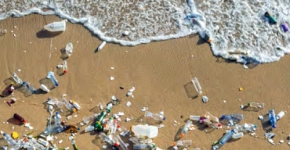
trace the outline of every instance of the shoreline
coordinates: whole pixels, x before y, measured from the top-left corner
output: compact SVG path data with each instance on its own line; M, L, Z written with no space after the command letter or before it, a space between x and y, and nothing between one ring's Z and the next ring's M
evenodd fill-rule
M17 72L18 76L31 83L37 88L39 84L39 80L45 77L48 71L56 71L55 67L61 63L59 50L69 42L74 43L74 50L72 55L68 60L68 73L63 76L57 76L60 86L54 89L48 94L33 95L26 98L19 92L15 91L15 97L20 100L10 107L5 103L0 103L2 110L0 114L0 130L10 133L13 127L21 136L28 132L27 128L11 124L3 124L16 112L25 117L35 129L35 134L44 131L49 114L43 104L48 97L56 97L60 99L62 94L68 94L68 99L72 99L82 105L77 117L67 121L63 113L62 117L70 124L78 124L83 117L92 115L101 112L96 108L99 103L105 104L110 101L112 94L121 99L121 104L113 108L113 113L122 112L126 113L122 118L121 126L128 128L139 123L133 121L143 115L142 107L148 107L149 111L156 112L164 111L167 120L163 122L165 128L160 128L158 137L153 140L158 147L165 149L173 145L175 135L189 115L201 115L208 111L212 114L219 117L224 114L231 113L242 113L246 117L241 123L256 123L258 127L256 134L259 138L246 135L238 141L228 143L220 149L251 149L251 145L266 150L275 148L263 139L265 131L257 117L266 114L271 107L277 111L288 111L290 103L286 101L290 95L288 90L290 83L288 68L289 55L277 62L268 64L262 64L252 69L244 69L240 64L224 62L216 63L219 59L215 57L207 44L198 45L198 38L189 36L182 38L143 44L132 47L127 47L109 43L99 52L95 54L94 50L102 43L86 29L82 25L67 23L67 30L61 34L48 38L40 38L36 35L46 23L60 20L54 16L29 15L22 18L9 18L0 22L0 28L7 27L8 33L0 38L2 47L0 65L4 71L0 76L2 80L8 78L13 71ZM205 149L210 149L211 144L220 138L225 131L226 125L222 129L207 133L203 130L197 129L189 132L183 139L190 139L194 141L191 148L198 147ZM184 87L193 77L197 77L203 89L203 94L209 97L209 103L202 103L201 98L191 99L187 97ZM97 136L79 132L76 137L76 143L80 149L96 149L94 142ZM277 142L282 139L286 141L289 116L286 112L285 117L278 122L274 140ZM240 105L244 105L249 101L258 101L266 104L264 109L259 112L245 112L240 109ZM54 143L56 143L62 138L63 142L59 147L71 147L71 141L67 140L70 134L60 133ZM126 98L125 93L133 86L137 88L134 94L135 98ZM287 149L287 142L276 147ZM132 122L125 122L125 117L132 117ZM10 97L1 98L2 101L8 101ZM129 107L125 106L127 101L133 104ZM174 127L174 120L180 123ZM6 86L2 83L1 90ZM110 81L111 76L116 80ZM239 92L240 87L245 89ZM82 132L86 126L82 126ZM110 67L115 67L113 71ZM124 86L124 90L119 89Z

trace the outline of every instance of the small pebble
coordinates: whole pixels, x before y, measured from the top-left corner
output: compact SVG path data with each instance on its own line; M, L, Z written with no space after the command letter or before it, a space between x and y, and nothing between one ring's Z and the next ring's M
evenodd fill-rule
M183 115L181 115L180 118L183 118Z

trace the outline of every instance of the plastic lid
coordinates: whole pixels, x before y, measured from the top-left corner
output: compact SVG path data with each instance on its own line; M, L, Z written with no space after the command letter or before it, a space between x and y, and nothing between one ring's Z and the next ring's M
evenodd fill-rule
M221 119L225 119L225 115L222 115Z

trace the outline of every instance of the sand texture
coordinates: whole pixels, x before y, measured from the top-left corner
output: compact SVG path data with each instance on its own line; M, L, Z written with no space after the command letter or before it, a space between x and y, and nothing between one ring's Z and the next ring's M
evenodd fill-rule
M10 100L11 96L1 98L0 123L0 130L10 134L13 130L18 132L21 137L30 130L22 126L13 123L11 118L15 112L21 115L34 127L34 135L43 132L46 126L49 115L44 102L50 97L61 99L62 94L67 94L67 99L72 99L79 103L81 108L76 117L69 120L65 120L67 113L65 107L61 117L69 124L79 124L85 116L90 116L101 112L97 106L100 102L104 105L111 101L111 96L115 95L122 102L112 108L113 113L124 112L120 125L127 128L145 121L138 122L144 113L141 111L142 107L148 107L150 111L157 113L163 110L166 117L163 128L159 129L158 137L153 140L157 146L163 149L170 149L179 128L183 126L189 115L202 115L208 111L219 118L222 114L243 113L245 118L241 123L254 123L259 126L256 132L257 138L247 135L237 141L229 142L220 149L227 150L247 150L259 149L268 150L289 148L286 139L289 133L289 122L290 116L287 112L289 108L290 62L289 56L284 57L278 62L260 65L251 69L245 69L239 64L224 61L213 56L208 44L201 42L198 36L194 36L140 45L133 47L126 47L111 43L107 43L101 51L94 53L95 49L100 45L101 41L81 25L67 23L67 30L61 34L48 36L41 31L45 24L61 20L54 16L29 15L21 18L9 18L0 22L0 29L7 29L8 33L0 37L0 65L1 71L0 78L1 82L0 87L2 91L6 88L5 80L15 71L22 80L29 82L37 88L50 70L58 74L57 65L62 63L60 50L69 42L73 42L74 48L72 56L67 59L68 65L68 71L65 75L57 76L60 85L47 94L40 93L26 97L18 89L13 94L18 100L11 108L4 102ZM276 135L273 141L285 140L285 144L277 145L272 145L263 138L267 128L262 126L262 122L258 119L258 115L266 115L272 107L277 112L286 111L286 116L277 122L277 128L273 131ZM213 131L208 133L202 128L191 131L182 139L193 139L193 144L189 149L197 147L206 150L210 149L212 143L220 138L227 128L223 125L223 129ZM102 144L97 138L97 134L82 133L86 126L82 126L76 137L76 142L80 150L90 150L101 149ZM209 103L203 103L200 96L194 99L190 98L191 94L197 93L190 87L192 77L197 77L203 89L203 94L209 97ZM258 112L241 110L240 105L246 105L248 101L264 102L266 107ZM57 144L59 148L72 147L68 138L70 134L62 132L54 142L55 144L62 138L63 144ZM136 89L134 93L134 98L126 97L126 93L133 85ZM131 117L133 121L125 122L125 117ZM133 104L129 107L125 106L127 101ZM174 127L174 119L179 123ZM239 91L239 87L243 87L244 91ZM112 75L116 80L110 81ZM125 143L129 138L124 138ZM11 123L6 124L9 119ZM1 143L5 144L2 139Z

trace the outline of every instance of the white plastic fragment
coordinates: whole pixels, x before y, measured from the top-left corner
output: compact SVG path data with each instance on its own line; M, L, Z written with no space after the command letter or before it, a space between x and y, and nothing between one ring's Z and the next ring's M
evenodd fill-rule
M202 96L202 101L205 103L209 102L208 101L208 97L206 96Z
M115 79L112 75L110 78L111 81Z
M131 102L129 100L126 104L126 106L129 106L127 107L131 106Z
M61 144L63 141L64 140L61 140L57 143Z

